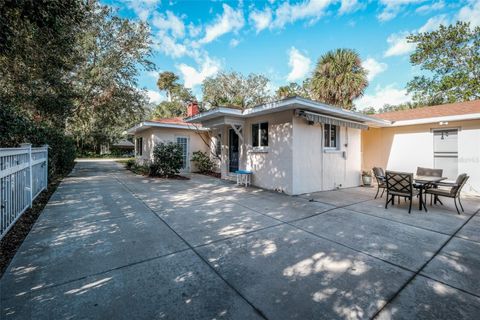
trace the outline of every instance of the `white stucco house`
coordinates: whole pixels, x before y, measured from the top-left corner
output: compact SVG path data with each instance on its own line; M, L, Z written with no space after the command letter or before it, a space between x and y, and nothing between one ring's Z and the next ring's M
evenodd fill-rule
M236 170L252 171L252 185L293 195L361 185L361 170L370 171L375 165L385 169L416 173L416 167L443 168L444 176L453 181L459 173L466 173L471 177L463 190L467 194L480 195L480 100L378 114L370 116L298 97L293 97L243 110L221 107L199 113L196 104L188 106L188 118L157 119L143 122L128 130L135 138L135 151L138 162L152 159L153 146L160 142L177 142L184 146L184 171L196 171L190 159L193 152L199 150L210 154L217 163L217 168L223 179L236 180Z
M219 168L223 179L235 178L238 169L252 171L252 185L293 195L317 191L356 186L360 185L361 175L361 131L371 126L389 125L389 121L377 118L297 97L293 97L243 110L219 107L184 119L186 123L196 124L209 129L213 140L210 147L220 156Z
M138 162L142 163L153 159L153 150L155 146L160 143L165 143L172 142L180 144L183 148L183 165L182 172L191 172L196 170L195 165L190 160L194 151L198 151L209 152L210 148L209 144L211 140L207 129L197 124L193 124L185 122L182 117L175 117L173 118L155 119L142 122L127 130L127 134L134 136L135 148L135 157ZM192 116L199 113L198 105L195 102L187 107L187 115Z

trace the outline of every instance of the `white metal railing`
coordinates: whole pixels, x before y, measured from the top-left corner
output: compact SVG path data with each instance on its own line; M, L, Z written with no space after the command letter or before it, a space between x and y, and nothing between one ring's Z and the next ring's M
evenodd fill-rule
M30 144L22 144L21 148L0 148L0 239L5 235L23 213L32 206L32 202L38 195L42 191L47 188L48 178L48 146L37 148L32 148Z

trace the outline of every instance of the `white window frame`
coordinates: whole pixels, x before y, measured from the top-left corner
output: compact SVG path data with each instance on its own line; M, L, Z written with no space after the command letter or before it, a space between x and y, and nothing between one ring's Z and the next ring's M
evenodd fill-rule
M186 139L186 154L185 167L181 169L185 171L191 170L190 169L190 138L189 136L177 135L175 137L175 143L179 144L178 143L178 138L182 138Z
M270 141L269 136L269 123L268 121L264 121L262 122L252 123L251 126L252 142L251 140L252 146L254 151L264 151L268 150L269 145ZM266 124L267 126L267 145L261 145L262 141L261 136L261 126L262 124ZM254 146L253 141L254 143L254 137L255 133L253 131L253 127L254 125L258 125L258 130L256 134L258 135L258 141L259 145L258 146Z
M328 151L329 150L339 150L340 148L340 137L341 127L337 125L325 124L323 124L322 129L322 135L323 139L324 149ZM329 136L331 131L331 126L335 126L336 130L336 137L335 142L336 146L333 146L335 147L325 145L325 141L326 141L325 137L326 127L327 125L330 126L330 127L328 131ZM328 140L330 144L331 141L330 137L330 135Z

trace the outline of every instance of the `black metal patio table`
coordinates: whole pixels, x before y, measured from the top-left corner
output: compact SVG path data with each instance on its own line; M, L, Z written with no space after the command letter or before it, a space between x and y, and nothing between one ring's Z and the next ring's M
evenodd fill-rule
M447 177L424 176L416 176L414 180L415 182L414 184L415 188L419 189L419 210L422 210L423 202L423 191L433 184L448 179ZM427 211L426 207L425 205L425 210Z

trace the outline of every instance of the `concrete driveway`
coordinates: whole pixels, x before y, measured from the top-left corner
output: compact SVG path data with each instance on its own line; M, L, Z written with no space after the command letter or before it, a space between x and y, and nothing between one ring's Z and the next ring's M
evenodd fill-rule
M478 319L480 312L480 232L479 200L464 200L466 212L458 216L448 200L445 206L429 207L428 214L414 209L409 216L405 203L383 210L384 199L373 200L374 189L356 188L292 197L252 188L246 189L209 177L194 175L189 181L152 179L133 175L114 162L78 162L72 173L58 188L0 282L1 319L309 319Z

